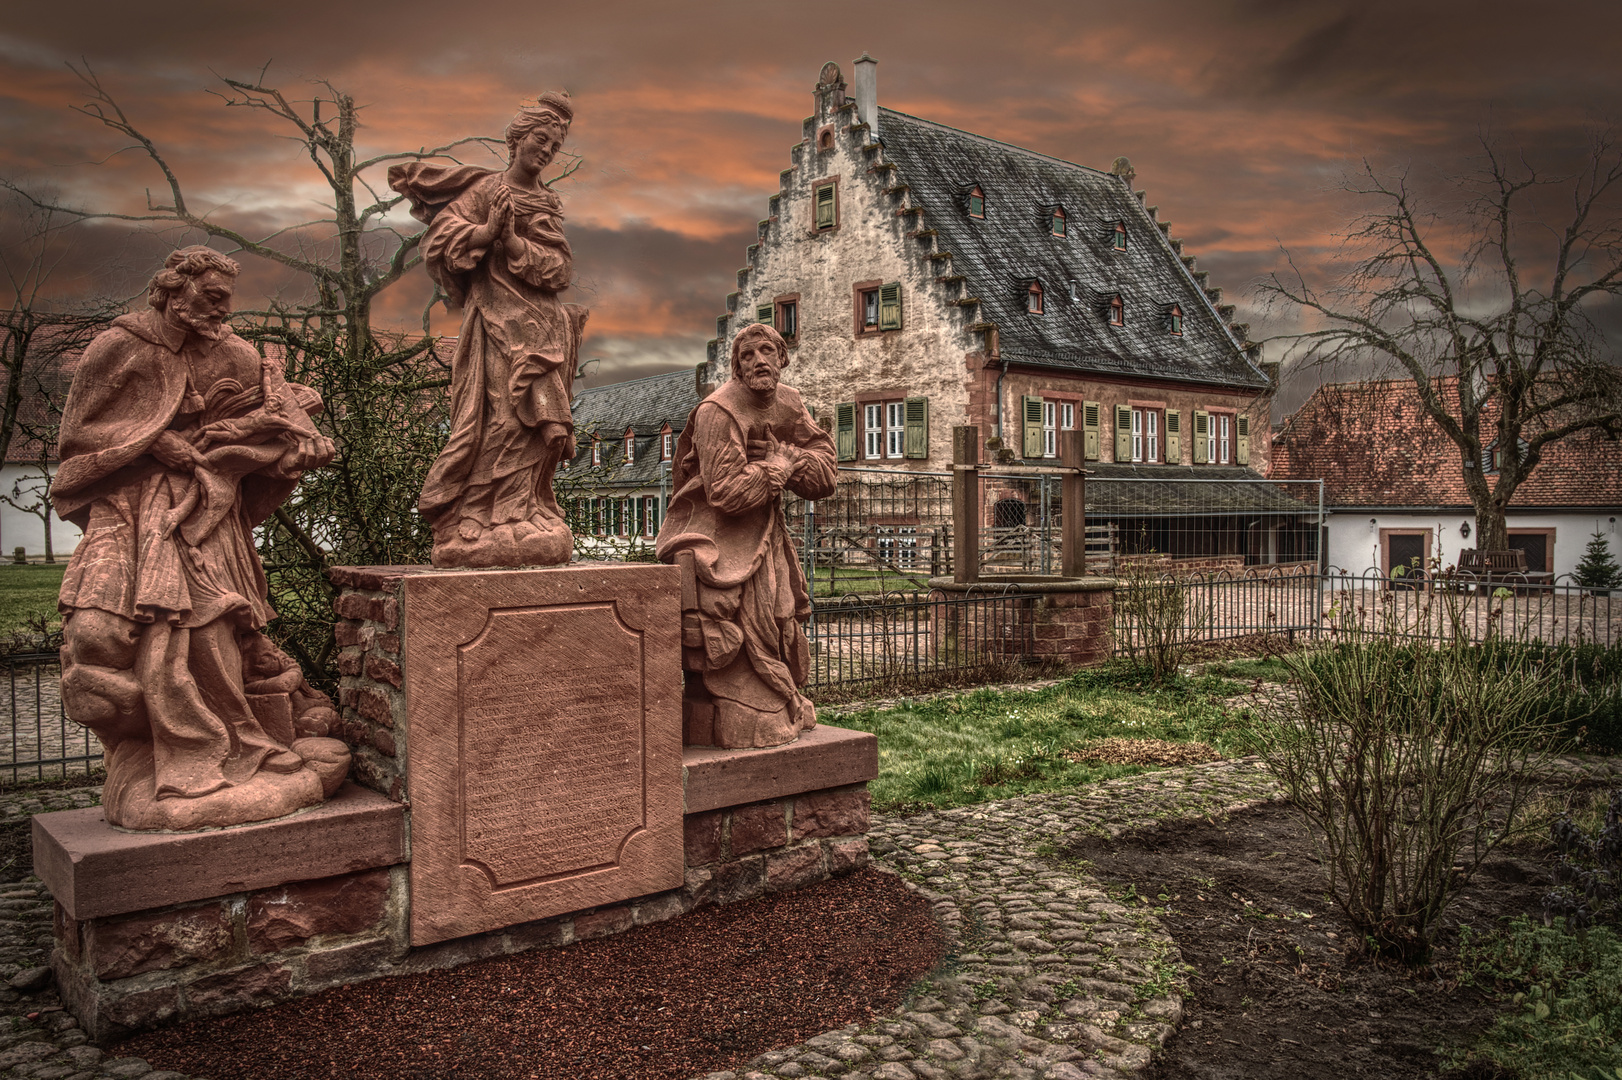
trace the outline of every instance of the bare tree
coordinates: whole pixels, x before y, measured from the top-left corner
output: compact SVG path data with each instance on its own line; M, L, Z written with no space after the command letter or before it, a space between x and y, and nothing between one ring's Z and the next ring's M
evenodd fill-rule
M1545 173L1483 139L1484 157L1478 170L1453 182L1464 197L1458 215L1427 213L1407 174L1385 178L1368 164L1347 189L1375 206L1351 224L1343 251L1351 266L1336 285L1320 292L1292 264L1288 275L1274 274L1258 287L1264 306L1306 316L1314 328L1284 336L1293 361L1381 370L1414 380L1424 414L1454 443L1475 513L1479 548L1506 548L1505 511L1516 492L1533 474L1550 444L1580 431L1598 429L1613 439L1622 431L1622 374L1596 310L1622 290L1622 155L1609 132L1595 139L1580 170L1564 175Z
M28 449L27 462L30 467L15 478L9 491L0 490L0 502L39 518L42 524L44 561L49 565L55 562L53 527L54 509L50 499L51 486L54 479L55 451L60 431L60 422L70 382L59 365L24 375L30 384L24 391L25 407L18 416L16 431Z
M438 146L363 156L357 147L363 109L352 96L321 80L308 98L295 98L266 83L264 70L253 80L222 79L216 95L225 106L267 118L306 155L331 194L330 215L252 235L192 206L177 170L86 65L72 68L85 85L89 99L76 110L128 141L125 148L143 153L162 179L161 195L148 190L145 209L135 213L64 208L11 182L0 181L42 210L77 218L122 221L143 227L178 227L205 233L232 254L250 254L297 272L310 282L309 294L296 303L271 302L262 310L241 312L234 324L241 335L286 358L288 378L311 385L321 393L327 409L316 421L335 441L338 455L330 467L308 475L294 498L268 522L261 543L279 619L270 629L314 679L330 681L336 674L326 565L427 562L432 537L414 509L421 482L445 438L439 389L448 384L448 370L434 348L425 308L421 335L378 332L372 324L372 303L419 264L423 228L393 213L404 201L381 182L389 163L438 159L459 164L461 153L494 154L505 147L500 137L470 136ZM580 160L567 158L562 176L572 174Z

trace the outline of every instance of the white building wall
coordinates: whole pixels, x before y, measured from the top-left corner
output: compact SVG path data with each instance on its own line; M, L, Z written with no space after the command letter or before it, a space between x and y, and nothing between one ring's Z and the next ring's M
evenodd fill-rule
M15 547L22 546L30 558L37 560L43 558L45 551L44 524L39 516L0 501L0 559L11 561ZM14 498L26 506L33 501L28 489L39 481L37 465L7 464L0 468L0 493ZM62 560L75 549L82 535L78 527L62 520L52 513L50 517L52 548L57 559ZM19 488L19 495L12 496L14 485Z
M1457 563L1461 550L1476 547L1474 514L1414 514L1338 511L1328 516L1328 563L1333 570L1360 574L1372 568L1384 568L1383 554L1380 549L1381 530L1416 530L1431 531L1431 557L1440 556L1443 568ZM1606 536L1613 555L1622 563L1622 536L1616 519L1622 516L1622 507L1615 514L1605 511L1574 513L1511 512L1506 520L1508 529L1555 529L1552 568L1557 577L1574 572L1595 529ZM1460 526L1468 523L1473 534L1467 539L1461 535Z

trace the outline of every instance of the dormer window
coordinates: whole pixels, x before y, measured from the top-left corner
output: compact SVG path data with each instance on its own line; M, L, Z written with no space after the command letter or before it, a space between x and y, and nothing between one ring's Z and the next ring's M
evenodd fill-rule
M1062 208L1055 208L1052 213L1050 223L1050 231L1053 236L1062 238L1066 236L1066 216Z
M1113 249L1118 252L1125 252L1127 249L1127 234L1123 222L1118 222L1114 224L1113 237Z
M1026 295L1026 309L1029 314L1043 314L1043 290L1039 281L1032 281L1029 285Z
M1124 326L1124 302L1118 294L1110 299L1108 307L1108 317L1111 325Z
M671 461L673 456L674 433L667 427L661 432L661 461Z
M592 466L597 467L602 465L602 454L601 441L598 437L594 435L591 440L590 461Z
M968 213L970 217L983 219L985 215L985 201L983 191L978 184L970 189L968 196Z
M634 434L631 430L627 430L624 437L624 457L626 465L634 462Z
M1169 333L1176 336L1181 336L1183 332L1183 314L1179 306L1174 305L1169 309L1167 322Z

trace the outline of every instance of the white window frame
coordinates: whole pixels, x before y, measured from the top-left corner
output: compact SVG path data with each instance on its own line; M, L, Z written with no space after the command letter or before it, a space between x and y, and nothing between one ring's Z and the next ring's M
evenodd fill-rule
M1208 414L1206 439L1207 443L1206 450L1206 463L1214 465L1221 463L1217 457L1217 420L1220 414L1212 412Z
M667 461L672 459L673 455L673 449L674 437L673 433L667 431L662 434L661 447L661 460Z
M1230 413L1221 413L1212 418L1220 417L1220 430L1219 443L1220 453L1217 459L1218 464L1226 465L1231 463L1230 456L1231 443L1230 438Z
M1043 436L1043 458L1053 458L1057 456L1056 417L1058 403L1050 400L1044 400L1042 404Z
M1145 410L1141 408L1131 408L1131 440L1132 450L1131 459L1133 463L1142 463L1144 459L1144 436L1145 421L1144 416Z
M634 463L634 434L627 434L624 439L624 455L626 464Z
M631 537L634 523L634 499L625 496L621 501L621 517L618 534L622 537Z
M643 514L644 518L642 536L651 540L656 534L655 523L655 516L657 500L657 496L644 496L643 501Z
M1061 402L1061 413L1060 430L1074 430L1075 424L1075 402Z
M881 460L883 448L883 402L865 403L863 408L864 424L864 456L866 460Z
M601 466L602 462L601 449L601 440L593 436L591 444L591 451L590 462L592 466Z
M892 459L904 458L905 442L905 407L903 401L898 400L884 403L886 424L885 457Z

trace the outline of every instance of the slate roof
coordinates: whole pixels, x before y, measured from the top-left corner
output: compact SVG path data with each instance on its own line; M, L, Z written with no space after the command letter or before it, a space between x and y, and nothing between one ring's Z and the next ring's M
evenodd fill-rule
M666 422L677 437L685 426L690 413L700 400L692 369L580 390L571 407L580 453L560 475L568 480L584 475L590 468L590 434L595 433L602 437L603 467L611 471L601 482L611 486L646 487L660 484L659 436ZM628 426L634 430L634 460L628 467L624 461L624 434Z
M938 230L937 249L953 253L948 273L967 278L965 295L979 298L981 319L997 324L1001 354L1014 362L1104 373L1265 390L1269 379L1249 360L1189 269L1125 182L1113 175L882 107L878 126L886 161L896 164L895 183L908 185L911 202L924 208L923 227ZM1024 306L1030 280L1040 280L1044 293L1044 314L1029 314ZM967 214L968 191L977 184L985 194L984 220ZM1164 320L1171 305L1179 305L1185 320L1182 337L1169 334ZM1119 293L1125 303L1125 326L1108 324L1108 300ZM1067 218L1067 237L1050 235L1052 208L1062 206ZM1128 251L1113 251L1115 222L1125 223Z
M1310 505L1245 466L1140 466L1128 464L1091 464L1087 466L1086 505L1089 517L1178 518L1229 515L1317 515L1316 501Z
M1364 382L1331 384L1318 388L1273 436L1269 476L1275 479L1325 479L1325 504L1343 508L1470 508L1457 448L1420 408L1413 380L1379 380ZM1622 506L1622 442L1610 440L1598 431L1583 431L1544 447L1543 460L1511 499L1510 508L1614 508ZM1491 431L1491 416L1483 426Z

